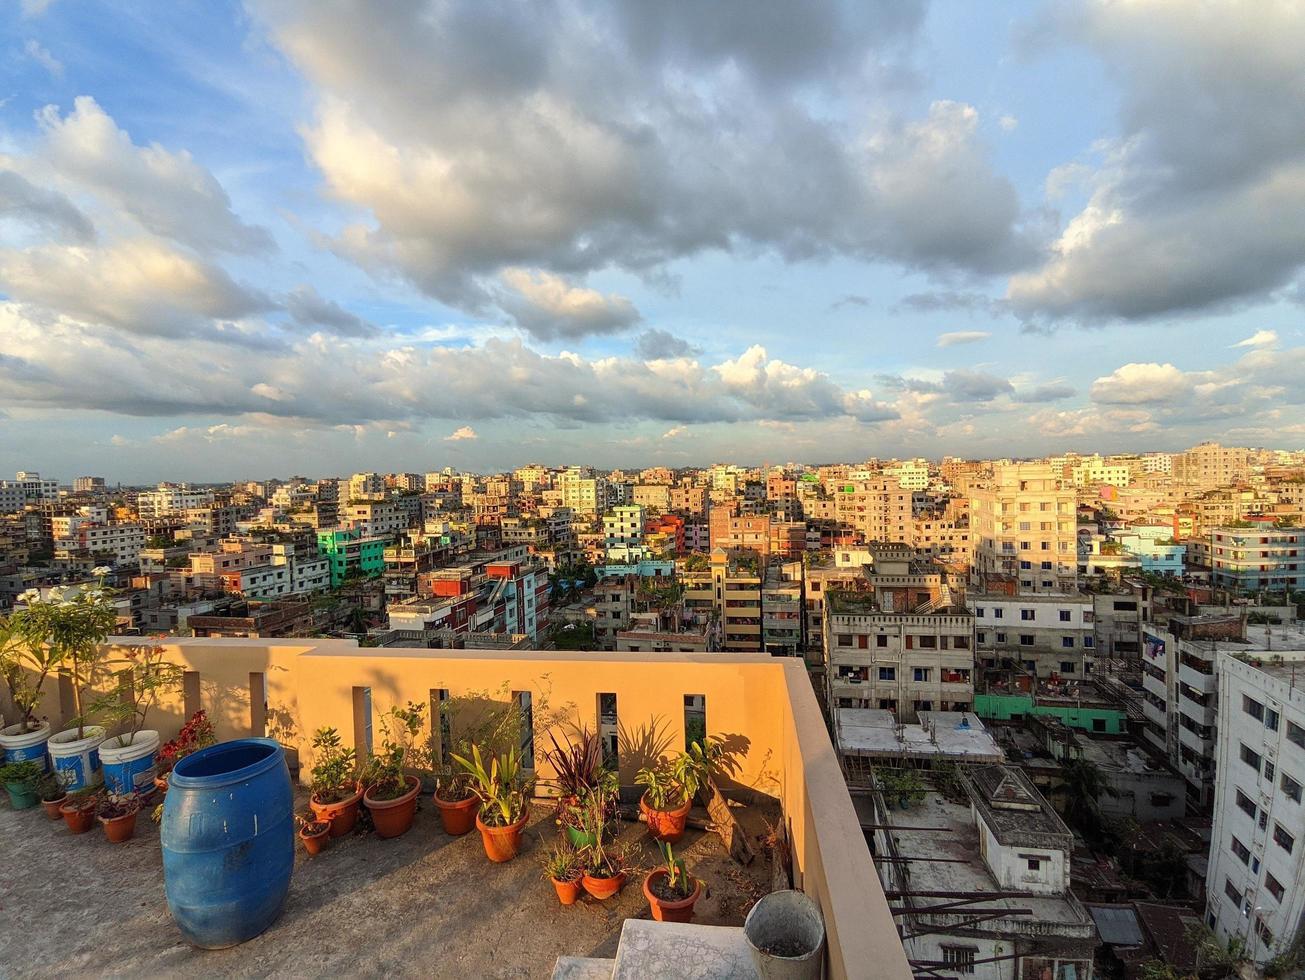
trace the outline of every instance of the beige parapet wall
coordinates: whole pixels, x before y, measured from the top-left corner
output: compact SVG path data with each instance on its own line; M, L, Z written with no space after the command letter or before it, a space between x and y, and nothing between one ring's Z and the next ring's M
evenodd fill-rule
M910 971L802 661L754 654L604 653L359 648L350 640L193 639L165 640L167 658L187 670L186 684L155 707L146 723L166 740L175 735L191 712L203 707L214 723L220 740L262 734L279 740L299 762L302 781L311 766L311 734L323 725L338 728L346 742L361 743L364 719L361 692L369 688L375 744L380 744L379 717L391 707L412 701L429 705L440 689L454 697L484 692L497 701L506 692L530 691L535 722L539 776L549 777L540 750L550 744L543 726L550 723L562 730L599 727L599 694L616 694L622 784L630 785L639 766L684 747L684 696L705 696L708 733L724 737L734 768L730 781L736 790L762 793L781 802L791 844L795 883L822 904L830 941L830 977L910 977ZM73 716L67 681L48 681L41 712L57 727ZM99 686L108 690L116 681L107 673Z

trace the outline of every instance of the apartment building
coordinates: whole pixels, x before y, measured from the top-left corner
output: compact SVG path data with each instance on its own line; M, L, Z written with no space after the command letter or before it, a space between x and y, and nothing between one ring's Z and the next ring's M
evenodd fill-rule
M1014 596L996 593L970 595L967 600L974 617L976 655L986 667L998 667L1008 661L1039 679L1082 680L1091 673L1095 654L1094 604L1092 597L1082 594L1025 594Z
M380 538L393 539L415 522L412 513L401 503L400 498L378 500L354 499L340 507L340 521L342 526L359 531L364 538Z
M367 537L357 528L321 530L317 533L318 550L329 560L331 585L334 589L340 587L348 575L355 574L370 577L383 575L384 565L384 551L389 539L382 537Z
M930 485L930 473L928 460L918 458L913 460L894 463L884 467L882 471L883 475L896 481L905 491L925 491Z
M1207 921L1221 942L1243 940L1248 958L1260 965L1299 946L1305 906L1305 684L1305 632L1298 629L1280 634L1280 649L1259 654L1220 652L1217 665L1220 717L1215 759L1214 813L1208 864Z
M801 561L789 561L771 560L767 566L762 589L762 647L770 654L780 656L795 656L801 651L804 638L802 629L803 615L803 566Z
M834 519L860 542L866 543L875 541L911 543L914 534L912 491L906 489L894 478L880 477L836 484L830 488Z
M1019 593L1071 592L1077 587L1077 536L1075 490L1066 487L1050 465L1043 463L1003 463L994 465L993 475L986 484L971 490L970 518L974 547L971 583L979 591L987 591L999 582L1010 583Z
M1211 581L1214 585L1251 592L1262 590L1299 590L1305 587L1305 528L1280 528L1266 525L1258 528L1241 528L1219 527L1212 530L1210 536Z
M1247 448L1225 447L1216 442L1206 442L1171 457L1170 472L1175 481L1201 489L1210 489L1233 485L1248 478L1251 473L1251 452Z
M383 475L374 472L354 473L348 480L346 502L373 500L383 500L387 494L386 480Z
M571 467L561 473L557 481L557 486L561 493L561 503L578 515L595 517L603 513L607 506L607 479L595 475L592 469L585 467Z
M106 481L103 477L83 476L74 478L73 485L73 489L74 493L83 494L91 494L99 492L103 492L106 488Z
M112 522L105 520L103 510L97 508L94 517L83 514L52 517L55 556L63 558L79 555L88 556L110 555L115 564L134 565L138 562L140 551L144 548L146 537L143 526L138 522Z
M728 505L712 505L708 517L710 548L720 548L725 550L748 549L765 559L771 552L771 522L769 516L741 516L734 513Z
M652 512L663 513L671 510L671 486L663 484L635 484L632 491L632 500L634 504L643 507Z
M614 507L604 514L602 520L605 546L610 558L615 549L627 555L632 549L641 549L645 539L645 511L642 506L635 504Z
M684 600L686 608L710 617L714 614L721 639L721 648L727 652L758 652L762 651L762 561L748 551L727 552L720 548L712 550L708 567L682 571L680 577L685 587Z
M137 495L136 504L137 513L142 520L165 517L192 509L210 507L215 503L215 494L210 490L193 489L184 484L160 484L156 490L142 492Z

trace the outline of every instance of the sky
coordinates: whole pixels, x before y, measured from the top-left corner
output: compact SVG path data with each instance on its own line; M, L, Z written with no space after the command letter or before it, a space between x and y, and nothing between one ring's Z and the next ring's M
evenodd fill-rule
M498 470L531 462L643 466L1182 449L1204 439L1277 448L1305 447L1305 5L1295 1L1007 3L725 0L468 2L270 0L113 4L87 0L13 0L0 13L0 477L24 468L65 480L88 473L116 482L212 481L361 471Z

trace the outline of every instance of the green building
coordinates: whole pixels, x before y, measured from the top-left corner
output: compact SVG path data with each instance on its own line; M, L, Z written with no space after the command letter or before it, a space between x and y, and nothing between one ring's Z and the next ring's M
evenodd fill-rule
M350 529L333 529L318 532L317 539L319 552L329 560L332 588L338 588L348 575L356 573L368 578L378 576L384 571L384 550L388 540L383 537L364 538L361 531Z
M1035 704L1032 697L1027 694L981 694L975 693L973 711L982 719L1006 721L1018 719L1030 714L1056 717L1067 726L1093 732L1120 734L1125 733L1127 718L1125 712L1111 708L1060 703Z

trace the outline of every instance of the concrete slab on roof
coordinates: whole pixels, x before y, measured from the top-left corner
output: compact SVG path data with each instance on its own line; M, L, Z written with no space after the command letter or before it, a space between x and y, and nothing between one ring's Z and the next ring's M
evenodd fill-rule
M1004 761L1004 753L978 717L970 712L919 712L920 724L901 725L900 740L895 714L883 709L839 708L839 741L844 752L869 757L904 757L919 759L943 758L973 763Z

